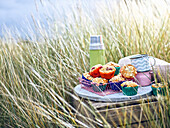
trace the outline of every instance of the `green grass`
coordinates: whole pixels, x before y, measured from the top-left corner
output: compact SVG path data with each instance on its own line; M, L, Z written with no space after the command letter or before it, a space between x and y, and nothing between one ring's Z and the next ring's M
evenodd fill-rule
M117 4L110 1L110 4L104 3L99 6L95 13L91 12L91 15L95 15L93 21L90 17L84 10L75 10L68 14L68 19L61 23L57 23L57 19L53 22L49 22L50 26L46 29L43 28L43 24L39 24L35 21L36 32L34 33L31 28L27 28L30 35L27 35L28 39L27 43L21 38L19 36L14 38L8 32L5 37L0 39L0 127L83 127L94 127L99 126L104 127L109 127L110 125L104 117L95 111L95 108L89 104L88 105L73 92L73 88L78 84L78 79L84 71L89 71L89 43L90 35L97 34L102 35L106 49L106 62L112 61L116 62L123 57L134 54L146 53L152 56L169 62L170 54L170 46L169 42L170 32L170 26L168 4L166 1L151 0L142 2L128 1L123 1ZM169 111L170 102L169 97L169 89L163 101L160 97L158 100L159 104L159 113L157 113L159 120L152 121L148 127L166 127L170 126L169 121L170 112ZM148 119L152 119L153 115L145 105L143 109ZM76 108L72 102L76 100L79 104L79 109ZM169 82L169 73L166 81ZM29 38L32 34L33 39ZM33 36L38 34L38 37Z

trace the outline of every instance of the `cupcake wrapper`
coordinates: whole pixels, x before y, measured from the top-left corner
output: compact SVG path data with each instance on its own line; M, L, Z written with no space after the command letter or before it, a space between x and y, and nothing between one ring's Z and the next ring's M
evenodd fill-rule
M157 96L157 90L158 88L151 87L152 89L152 91L153 95Z
M119 74L120 70L120 67L116 67L115 66L116 70L114 74L115 76Z
M166 87L162 88L156 88L152 87L151 86L153 95L157 96L159 94L165 96L166 94Z
M124 95L130 96L135 95L136 95L138 90L138 86L134 87L124 87L126 88L121 87Z
M82 75L82 79L80 79L80 83L87 87L92 87L91 84L92 81L89 80L85 78L83 74Z
M111 83L107 83L106 88L106 90L111 89L110 84Z
M126 81L121 81L119 82L110 82L110 88L115 91L119 91L122 90L121 85L123 82L124 82Z
M92 87L91 84L83 82L82 83L83 85L87 87Z
M107 85L108 84L96 86L96 84L92 84L92 87L95 92L100 92L105 90Z

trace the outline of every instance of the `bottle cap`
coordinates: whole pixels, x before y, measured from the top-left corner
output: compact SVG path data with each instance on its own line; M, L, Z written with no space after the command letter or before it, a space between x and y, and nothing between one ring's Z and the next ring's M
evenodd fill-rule
M90 38L90 45L89 49L92 50L103 50L104 48L103 40L101 35L92 35Z

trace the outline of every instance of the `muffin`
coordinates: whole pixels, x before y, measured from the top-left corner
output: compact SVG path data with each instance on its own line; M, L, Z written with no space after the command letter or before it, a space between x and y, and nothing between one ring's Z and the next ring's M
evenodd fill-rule
M159 85L155 84L152 84L151 87L155 88L159 88Z
M125 81L125 77L124 79L121 75L118 75L113 77L108 81L112 82L116 82Z
M92 86L94 91L98 92L103 91L105 90L108 82L108 80L101 78L94 78L92 81Z
M117 64L113 62L110 62L105 65L110 66L116 67L115 68L116 70L114 74L115 76L119 74L120 70L120 65Z
M138 88L139 85L137 83L130 81L125 81L127 82L123 82L121 85L122 90L124 95L130 96L135 95L137 94Z
M91 82L93 79L93 77L88 73L90 72L87 72L82 74L82 79L84 79Z
M110 88L115 91L119 91L123 89L121 89L121 85L124 81L125 83L125 79L120 75L118 75L113 77L109 80L110 86Z
M130 79L134 79L134 78L137 74L137 70L136 69L133 65L129 64L124 66L120 69L120 71L121 73L124 78Z
M108 62L110 63L105 64L109 66L120 67L120 65L113 62Z
M158 83L156 84L152 84L151 86L153 94L153 95L157 96L158 92L160 95L165 95L166 93L166 89L167 83L163 84L162 83Z
M93 77L95 78L100 76L99 69L101 69L103 66L100 64L96 64L98 65L93 66L90 70L89 74Z
M111 66L108 66L106 65L104 66L99 70L100 74L101 77L107 79L111 79L113 77L116 70L115 67Z

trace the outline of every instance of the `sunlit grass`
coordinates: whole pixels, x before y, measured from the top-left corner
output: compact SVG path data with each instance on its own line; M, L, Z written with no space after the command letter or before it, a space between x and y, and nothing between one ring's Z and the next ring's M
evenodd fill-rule
M108 127L112 125L116 126L114 119L111 125L91 104L86 103L75 94L73 93L73 89L78 83L78 77L80 77L82 73L89 70L89 43L90 35L97 34L102 35L106 49L106 62L112 61L116 62L123 57L134 54L145 53L158 58L169 62L170 55L169 48L170 50L169 37L170 35L169 6L166 1L152 0L138 2L132 1L124 1L116 3L112 1L100 3L96 11L95 12L86 13L83 9L71 11L64 22L57 22L57 19L53 19L54 22L49 21L49 27L45 29L44 25L35 20L36 31L34 33L33 28L28 27L28 31L31 35L26 35L28 41L23 41L19 34L14 38L8 31L0 41L0 127L5 127L9 126L14 127L85 127L90 127L103 126ZM169 89L166 97L158 97L159 108L158 113L156 109L157 119L152 121L153 116L146 104L143 104L143 112L146 117L151 120L150 127L166 127L170 126L169 122ZM131 113L131 117L133 117L140 122L135 113ZM74 104L75 100L79 104L77 109ZM123 126L124 121L121 120L121 115L118 117ZM93 16L92 20L90 16Z

